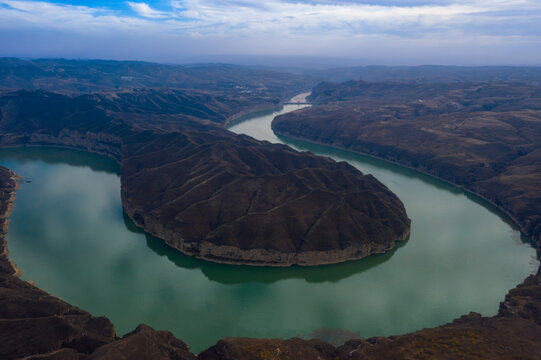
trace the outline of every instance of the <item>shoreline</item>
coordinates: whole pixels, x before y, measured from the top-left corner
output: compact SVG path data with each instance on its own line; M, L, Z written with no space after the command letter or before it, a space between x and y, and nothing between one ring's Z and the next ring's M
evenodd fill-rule
M369 249L348 247L350 248L327 251L312 251L292 253L285 253L271 250L259 249L246 250L227 246L219 246L204 242L200 243L197 249L191 245L185 243L183 238L176 236L173 232L163 229L164 233L160 233L155 229L147 229L136 220L135 211L126 208L123 203L124 213L128 216L135 226L141 229L145 232L163 241L165 245L185 255L208 262L228 265L239 266L267 267L272 268L285 268L294 266L305 267L313 267L331 265L364 259L376 254L384 254L394 249L400 244L409 240L411 230L410 226L401 234L390 242L389 246L384 248L369 246ZM220 256L220 252L230 253L234 251L240 256L238 261L229 258ZM153 223L152 220L143 216L144 224ZM267 262L264 260L252 260L253 257L267 257ZM316 261L309 261L314 258L320 260ZM349 257L343 257L344 254L349 254ZM284 258L290 261L283 261ZM340 260L336 261L337 256Z
M19 180L24 178L18 175L11 169L9 169L11 173L10 179L13 183L13 189L10 193L7 203L6 211L2 214L0 214L0 218L4 219L4 224L0 236L4 250L0 256L4 256L7 260L11 266L14 272L10 275L17 277L20 277L23 273L22 271L16 264L9 256L9 251L7 237L10 222L9 218L13 211L15 206L16 192L20 187Z
M255 106L250 109L244 110L227 118L226 118L225 122L221 125L223 129L227 130L227 128L232 126L240 122L244 121L244 119L255 116L261 114L271 113L280 109L284 107L284 101L280 101L278 104L266 106L265 105L259 106Z
M296 95L289 100L288 103L295 104L308 104L307 97L311 95L312 91L311 90L309 91L303 92L299 94Z

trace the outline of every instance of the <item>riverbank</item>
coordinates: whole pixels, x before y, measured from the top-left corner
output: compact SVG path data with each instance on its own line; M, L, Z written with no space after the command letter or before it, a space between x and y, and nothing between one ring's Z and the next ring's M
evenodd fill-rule
M6 167L1 169L2 174L0 188L2 201L0 213L0 224L1 222L0 230L0 262L2 262L1 268L4 273L18 277L23 273L16 265L12 259L9 259L9 251L6 236L9 226L9 218L15 206L16 192L20 185L17 181L21 178L11 170L6 170ZM3 173L8 172L7 176Z
M307 97L310 96L311 92L312 91L307 91L309 92L304 92L297 95L292 98L288 101L288 103L293 104L308 104L308 102Z
M103 345L115 340L113 325L105 318L101 317L93 317L88 313L70 305L38 288L32 284L19 279L21 272L8 257L8 246L6 236L9 226L9 219L14 207L19 177L10 169L0 166L0 220L1 224L0 245L0 358L5 359L20 358L36 354L42 354L53 353L63 359L78 359L78 353L86 354Z

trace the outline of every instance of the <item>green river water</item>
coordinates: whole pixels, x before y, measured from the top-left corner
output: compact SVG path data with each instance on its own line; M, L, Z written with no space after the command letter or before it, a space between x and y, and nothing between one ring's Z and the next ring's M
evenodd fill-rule
M157 329L167 329L186 342L194 352L199 352L224 337L288 337L339 336L341 329L357 333L364 337L398 334L442 324L471 311L494 315L507 291L519 283L538 266L534 250L522 239L518 230L485 203L453 187L406 169L354 154L277 138L270 129L270 121L278 112L237 123L230 130L273 142L284 142L298 148L349 162L364 172L373 174L401 198L412 221L410 241L388 253L348 263L308 268L256 268L208 263L185 256L140 231L123 215L120 198L120 183L117 164L105 157L73 151L41 148L0 150L0 162L33 182L20 185L8 235L8 241L11 257L23 271L23 278L59 297L96 315L105 315L111 319L120 335L132 330L140 323L146 323ZM297 105L287 105L281 112L295 110Z

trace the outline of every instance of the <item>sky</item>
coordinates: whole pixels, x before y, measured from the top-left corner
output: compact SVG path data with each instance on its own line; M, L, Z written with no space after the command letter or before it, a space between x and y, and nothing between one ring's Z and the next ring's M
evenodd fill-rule
M294 56L306 58L346 59L353 64L409 65L428 64L461 65L541 65L541 0L369 0L365 1L327 0L164 0L152 1L58 0L42 1L20 0L0 0L0 56L37 57L92 58L180 63L200 61L219 61L247 56Z

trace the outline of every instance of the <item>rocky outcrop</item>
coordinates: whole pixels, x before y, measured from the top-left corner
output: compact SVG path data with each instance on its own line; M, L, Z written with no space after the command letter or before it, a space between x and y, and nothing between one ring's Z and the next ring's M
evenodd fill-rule
M541 335L541 327L530 321L515 318L511 319L498 317L488 318L472 313L458 319L451 323L432 329L425 329L414 333L388 338L376 338L365 340L351 340L339 348L340 359L439 359L453 360L458 359L538 359L541 352L541 343L539 339Z
M225 132L184 131L174 134L141 133L125 139L122 166L122 199L125 211L137 225L185 253L210 261L255 265L288 266L293 264L310 265L340 262L360 258L391 249L396 241L404 240L409 233L410 221L400 200L371 175L363 175L347 163L339 163L307 153L299 153L281 145L274 145Z
M272 124L273 130L281 135L370 155L403 165L455 184L484 198L505 212L520 226L522 231L533 238L537 246L541 246L541 125L541 87L532 85L500 83L426 84L385 84L358 82L350 82L342 84L321 84L311 97L319 105L277 117Z
M505 317L518 317L535 322L536 323L541 326L541 267L540 272L536 275L531 275L521 284L509 291L505 298L505 301L500 304L499 315Z
M127 334L121 339L109 344L105 345L98 349L89 356L86 360L143 360L147 359L168 360L195 360L198 358L191 353L185 343L175 338L171 332L167 331L157 331L146 325L139 325L134 331Z
M310 359L327 360L340 360L357 359L361 360L392 359L446 359L450 360L461 359L538 359L541 352L541 327L531 321L519 318L494 317L490 318L483 317L478 314L472 313L460 318L451 323L432 329L425 329L409 334L398 336L350 340L343 345L336 347L318 340L304 340L296 338L287 340L277 339L258 339L238 338L221 340L215 345L198 355L200 360L232 359L239 360L257 360L261 359L278 360Z
M215 345L199 354L199 360L259 360L263 359L270 360L294 360L298 359L309 360L339 359L339 353L337 349L329 344L319 340L303 340L298 338L294 338L286 340L278 339L227 338L220 341Z

